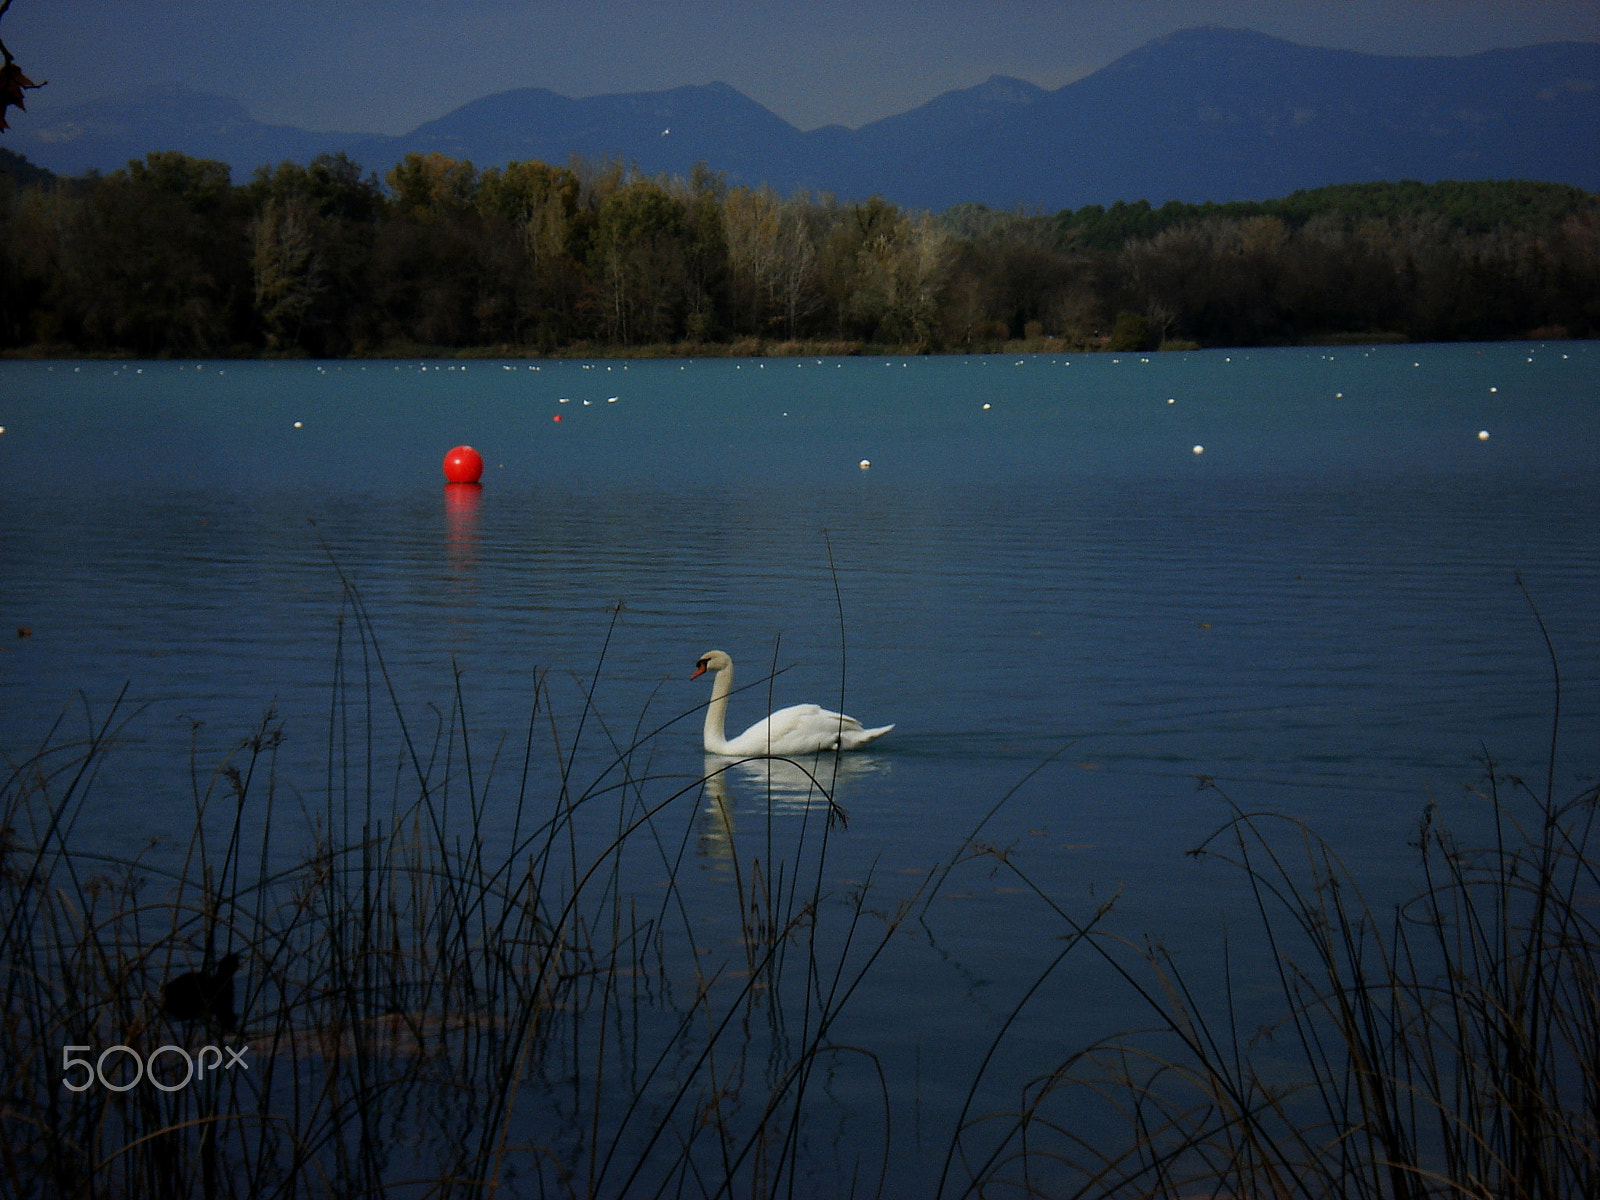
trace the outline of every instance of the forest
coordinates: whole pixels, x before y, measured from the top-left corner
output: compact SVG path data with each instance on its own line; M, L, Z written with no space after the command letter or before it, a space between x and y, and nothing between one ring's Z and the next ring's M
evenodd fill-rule
M410 154L381 180L341 154L264 169L238 187L227 164L159 151L109 174L57 178L0 149L0 355L373 356L428 354L718 354L1160 349L1211 346L1584 337L1600 334L1600 197L1569 186L1526 182L1376 183L1330 186L1262 203L1091 206L1055 214L997 211L966 203L938 215L905 210L876 197L863 202L739 187L703 166L686 178L649 177L618 163L521 161L484 169L437 154Z

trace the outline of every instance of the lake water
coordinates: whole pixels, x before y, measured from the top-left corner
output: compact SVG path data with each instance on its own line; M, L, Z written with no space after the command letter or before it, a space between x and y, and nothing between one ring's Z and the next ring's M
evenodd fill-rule
M1596 770L1600 703L1600 344L1585 342L1069 356L501 363L0 362L0 749L16 764L41 745L58 717L75 737L124 689L137 712L73 832L79 843L128 853L149 838L180 838L193 821L189 758L213 764L274 706L286 732L277 773L309 815L328 803L330 705L345 578L358 591L402 706L420 729L451 712L458 686L480 759L523 748L538 671L557 725L572 732L595 694L582 751L595 761L650 730L650 771L687 780L716 769L698 744L706 681L686 678L703 650L724 648L740 667L730 732L777 705L812 700L896 728L836 782L849 824L830 835L827 888L838 897L867 880L886 908L953 855L992 805L1021 782L980 836L1005 848L1056 901L1081 914L1120 890L1112 927L1165 940L1200 977L1214 973L1225 919L1249 974L1248 913L1236 875L1183 855L1229 815L1209 776L1238 804L1303 819L1328 837L1379 901L1414 885L1408 837L1429 800L1469 835L1487 815L1465 792L1484 753L1543 785L1552 714L1551 664L1528 598L1542 614L1563 673L1555 791L1573 795ZM873 1045L905 1110L892 1139L894 1175L912 1195L937 1176L957 1106L1000 1025L1057 949L1058 919L990 858L959 865L942 884L936 916L886 954L852 1002L836 1037ZM979 1107L1014 1104L1019 1085L1070 1044L1132 1022L1125 993L1069 970L1029 1002L979 1089ZM696 871L684 890L727 890L727 837L765 837L767 779L747 765L688 800ZM484 452L482 489L446 488L438 462L460 442ZM777 779L771 819L796 827L815 807ZM840 1081L843 1111L873 1104L871 1086Z

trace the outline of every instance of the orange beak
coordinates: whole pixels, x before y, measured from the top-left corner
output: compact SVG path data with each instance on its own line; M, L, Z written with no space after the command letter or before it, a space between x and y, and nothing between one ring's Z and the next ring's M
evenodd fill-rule
M701 663L689 678L692 680L697 678L707 670L706 665Z

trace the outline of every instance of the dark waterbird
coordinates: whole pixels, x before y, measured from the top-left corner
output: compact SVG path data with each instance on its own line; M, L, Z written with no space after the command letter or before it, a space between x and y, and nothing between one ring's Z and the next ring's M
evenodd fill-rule
M240 965L239 956L229 952L217 965L215 971L190 971L164 983L162 987L162 1010L178 1021L212 1020L225 1030L231 1029L235 1021L233 976Z

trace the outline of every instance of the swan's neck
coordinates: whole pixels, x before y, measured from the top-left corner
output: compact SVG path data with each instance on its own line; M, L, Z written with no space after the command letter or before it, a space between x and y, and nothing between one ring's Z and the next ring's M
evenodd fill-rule
M725 735L725 718L728 700L733 684L732 666L714 673L712 695L705 715L703 735L703 748L707 753L724 754L728 744Z

